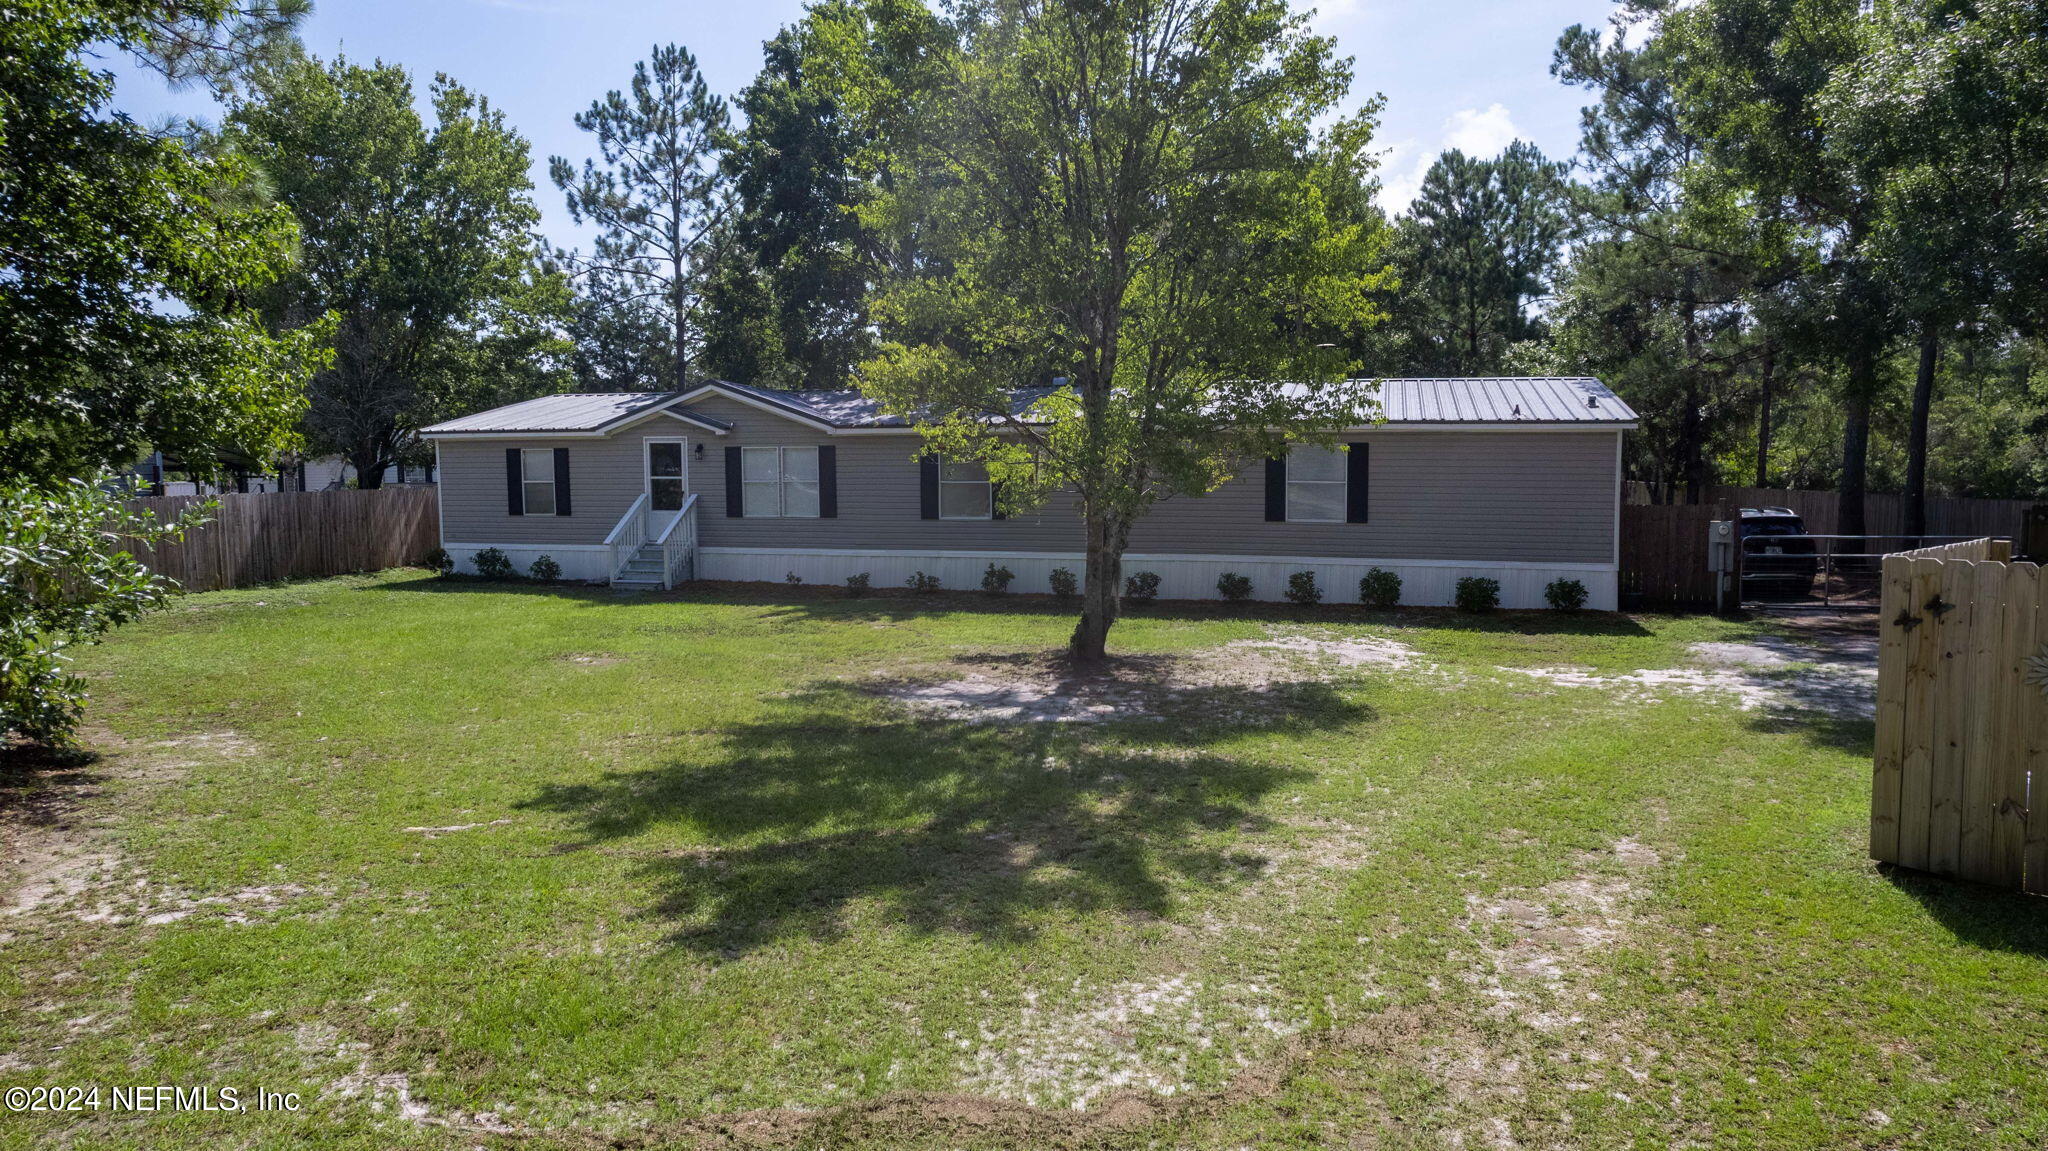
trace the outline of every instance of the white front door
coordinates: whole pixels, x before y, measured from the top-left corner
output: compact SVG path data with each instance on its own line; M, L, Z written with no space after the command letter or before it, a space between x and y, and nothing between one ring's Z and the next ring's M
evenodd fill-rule
M679 437L669 438L649 438L644 441L644 490L648 498L646 530L650 538L658 537L676 517L683 505L687 489L687 460L685 439Z

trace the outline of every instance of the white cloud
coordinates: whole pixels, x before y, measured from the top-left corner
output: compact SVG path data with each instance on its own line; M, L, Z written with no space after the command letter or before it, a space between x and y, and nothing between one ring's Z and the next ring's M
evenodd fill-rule
M1457 148L1469 155L1493 157L1517 138L1518 133L1505 106L1497 101L1483 110L1467 109L1454 113L1444 125L1444 148Z
M1491 157L1498 154L1519 135L1508 110L1503 104L1496 102L1483 109L1462 109L1452 114L1442 125L1437 146L1424 149L1413 139L1394 142L1382 158L1380 205L1390 213L1403 212L1411 205L1429 168L1443 151L1454 148L1470 155Z

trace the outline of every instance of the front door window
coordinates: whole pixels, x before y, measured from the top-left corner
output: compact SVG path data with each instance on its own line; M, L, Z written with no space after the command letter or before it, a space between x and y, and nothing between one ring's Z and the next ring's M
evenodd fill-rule
M679 442L650 442L647 446L648 472L648 492L652 511L678 511L682 508L685 494L684 463L684 445Z

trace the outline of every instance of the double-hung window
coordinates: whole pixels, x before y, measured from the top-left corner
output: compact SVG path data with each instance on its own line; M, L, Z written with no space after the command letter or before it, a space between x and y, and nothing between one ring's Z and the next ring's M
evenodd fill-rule
M556 510L555 469L553 449L522 449L521 454L521 494L524 513L528 515L554 515Z
M963 461L941 458L938 477L938 511L940 519L967 520L984 520L993 518L992 487L985 465L977 461Z
M1286 521L1291 522L1316 523L1341 523L1347 520L1348 458L1344 448L1333 449L1307 445L1292 447L1286 458Z
M793 517L798 518L820 517L819 456L817 447L744 447L742 451L743 515L749 518Z

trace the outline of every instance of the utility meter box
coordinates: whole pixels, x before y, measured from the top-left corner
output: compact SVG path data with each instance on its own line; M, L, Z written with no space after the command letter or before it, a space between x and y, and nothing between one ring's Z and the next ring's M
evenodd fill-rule
M1715 573L1729 573L1736 570L1735 546L1736 542L1735 520L1716 520L1709 523L1708 560L1708 570Z

